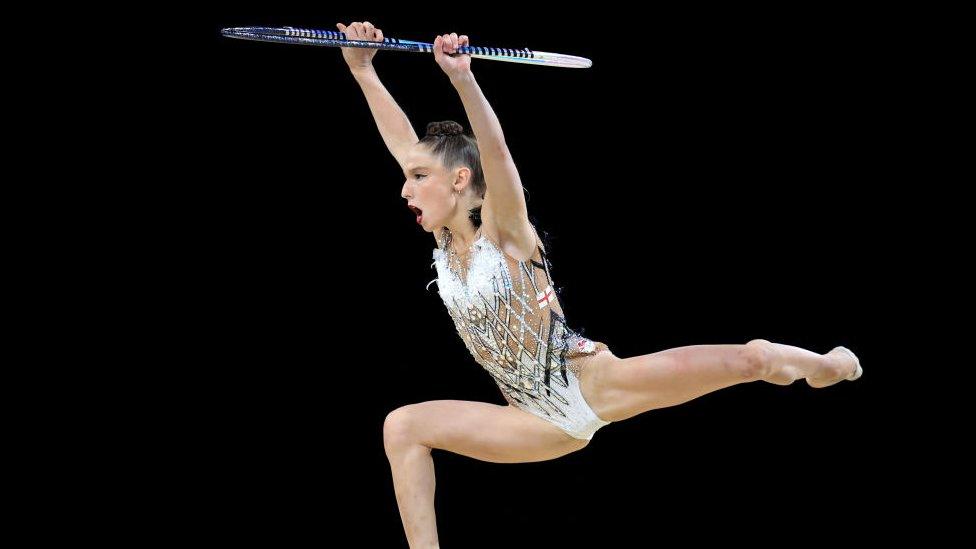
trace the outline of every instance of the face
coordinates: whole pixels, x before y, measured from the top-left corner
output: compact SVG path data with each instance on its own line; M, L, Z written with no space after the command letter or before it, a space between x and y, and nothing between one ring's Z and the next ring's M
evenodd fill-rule
M468 180L471 171L463 166L449 171L424 145L415 144L405 157L405 174L406 179L402 188L401 195L416 215L418 223L426 232L431 232L445 225L456 216L461 206L461 197L465 195Z

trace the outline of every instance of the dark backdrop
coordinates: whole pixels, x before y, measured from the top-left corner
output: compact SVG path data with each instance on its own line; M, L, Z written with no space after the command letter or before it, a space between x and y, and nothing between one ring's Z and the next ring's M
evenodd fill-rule
M875 121L882 115L872 83L874 49L864 21L839 12L760 12L695 8L626 13L554 6L529 13L501 6L348 12L278 4L219 8L197 30L202 40L189 90L199 124L190 136L201 163L194 183L181 188L190 219L192 287L200 296L197 338L209 348L189 384L196 396L189 434L204 494L191 499L230 536L291 544L292 538L349 536L371 546L406 548L382 443L385 414L405 404L433 399L463 399L505 403L493 382L467 353L430 281L433 238L419 229L399 194L404 177L382 143L361 93L336 49L234 41L219 36L220 27L258 25L334 29L336 21L370 20L391 36L432 42L437 32L467 33L474 44L563 52L593 59L590 70L568 70L475 60L472 69L498 115L529 196L529 213L550 239L550 257L569 324L624 357L690 344L741 343L759 337L823 352L842 344L859 353L866 372L862 380L822 390L755 383L723 390L679 407L656 411L601 429L588 448L553 462L494 465L435 450L437 510L443 547L586 547L600 539L610 547L644 547L673 535L684 541L781 542L783 535L825 541L892 490L880 481L877 466L891 417L875 402L897 361L887 349L898 309L883 285L898 239L870 220L879 203L863 191L879 183ZM458 96L431 56L380 51L373 63L421 136L428 121L454 119L468 127Z

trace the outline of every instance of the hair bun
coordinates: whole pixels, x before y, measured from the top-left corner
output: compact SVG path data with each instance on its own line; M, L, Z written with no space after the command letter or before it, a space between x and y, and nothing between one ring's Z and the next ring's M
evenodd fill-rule
M452 121L444 121L440 122L432 122L427 125L427 136L451 136L462 135L464 132L464 128L459 123Z

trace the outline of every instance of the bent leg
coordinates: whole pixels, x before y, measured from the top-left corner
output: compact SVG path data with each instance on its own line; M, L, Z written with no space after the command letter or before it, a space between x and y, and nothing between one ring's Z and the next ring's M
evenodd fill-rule
M434 503L435 479L431 450L440 449L481 460L498 463L512 463L542 461L559 457L585 447L588 441L573 438L554 425L517 408L480 402L452 400L438 400L404 406L388 414L384 426L384 444L391 467L396 498L410 548L438 546Z

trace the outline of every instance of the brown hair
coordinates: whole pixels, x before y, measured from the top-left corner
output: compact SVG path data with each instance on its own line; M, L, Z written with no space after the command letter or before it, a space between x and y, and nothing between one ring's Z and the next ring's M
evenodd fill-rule
M452 121L431 122L427 126L427 133L419 142L424 145L437 157L447 169L454 169L460 166L468 167L471 171L471 183L479 198L484 198L486 185L480 159L480 154L476 139L465 133L464 129L459 123ZM480 216L481 206L471 209L471 218L476 226L480 226L481 222Z

